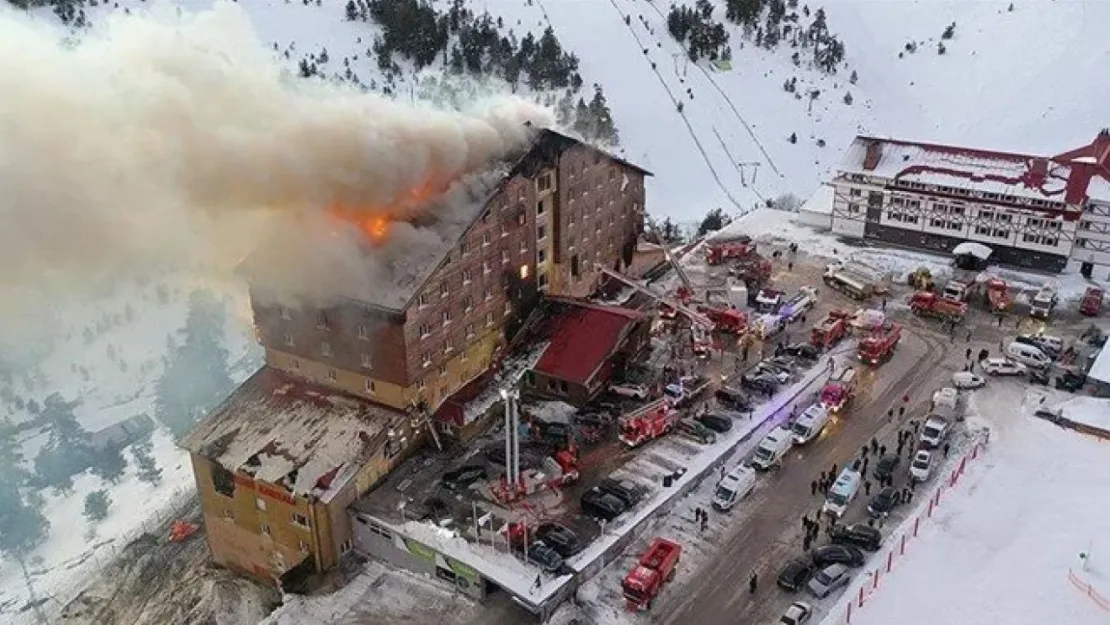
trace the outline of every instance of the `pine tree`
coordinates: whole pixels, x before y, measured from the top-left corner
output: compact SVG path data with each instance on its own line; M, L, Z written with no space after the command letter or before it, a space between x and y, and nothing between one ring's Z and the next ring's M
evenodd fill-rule
M797 137L796 133L792 132L788 139L788 141L792 144L796 144L797 142Z
M946 52L946 48L943 43L944 42L938 42L937 49L938 55L944 55Z
M844 104L849 105L853 104L853 99L851 94L850 92L846 92L844 97L843 100Z
M596 134L595 138L611 146L619 145L619 136L603 91L600 84L594 84L594 95L588 106L589 115L596 125Z
M858 80L858 76L857 71L853 70L849 78L849 82L854 85L856 84Z
M946 27L941 36L942 40L949 40L953 38L956 26L956 22L952 22Z
M716 208L709 211L703 219L698 228L697 235L699 238L710 232L715 232L721 229L731 221L721 208Z
M111 500L106 490L99 490L91 492L85 497L84 504L83 514L90 523L95 523L104 520L108 515Z
M131 447L131 452L136 464L137 470L137 477L140 481L152 484L156 486L160 484L162 480L162 470L157 464L152 453L152 443L149 438L136 443Z
M346 17L348 21L357 21L360 17L359 9L353 0L348 0L345 10L346 10Z

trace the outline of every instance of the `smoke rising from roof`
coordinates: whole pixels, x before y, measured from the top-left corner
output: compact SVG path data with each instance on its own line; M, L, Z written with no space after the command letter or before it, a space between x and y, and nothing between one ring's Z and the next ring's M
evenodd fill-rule
M406 104L294 76L255 35L244 12L234 4L217 4L212 10L178 15L171 10L103 19L74 46L52 25L33 22L22 14L0 9L0 80L0 301L12 302L18 293L34 294L39 302L50 301L49 293L82 287L142 266L188 263L227 273L264 238L296 232L317 233L330 206L370 210L401 206L413 189L445 188L525 146L532 131L524 125L550 126L551 112L521 99L506 97L476 104L470 111L453 112ZM297 275L274 286L296 290L300 281L314 287L315 295L326 295L327 283L303 265ZM329 238L330 245L354 248L355 236ZM343 249L329 249L330 256L344 256ZM382 276L380 267L365 276Z

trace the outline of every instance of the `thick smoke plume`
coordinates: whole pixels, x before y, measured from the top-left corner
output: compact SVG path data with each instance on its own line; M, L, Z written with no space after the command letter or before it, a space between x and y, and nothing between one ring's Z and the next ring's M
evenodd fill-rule
M551 125L550 112L523 100L508 97L476 104L471 111L453 112L400 103L340 86L298 78L257 38L241 8L220 3L210 11L180 14L169 8L142 15L118 15L101 21L75 43L64 38L55 25L33 22L22 14L0 9L0 109L0 299L10 306L22 293L35 294L37 304L50 303L52 292L77 288L140 267L184 262L227 273L262 241L304 233L309 241L330 245L328 255L355 265L367 258L355 255L355 235L322 237L325 216L337 205L349 213L409 210L413 194L445 189L526 145L531 131L524 124ZM286 256L287 266L300 268L294 276L272 276L276 291L311 286L315 296L350 287ZM386 268L377 267L360 276L387 279ZM288 252L313 252L301 244Z

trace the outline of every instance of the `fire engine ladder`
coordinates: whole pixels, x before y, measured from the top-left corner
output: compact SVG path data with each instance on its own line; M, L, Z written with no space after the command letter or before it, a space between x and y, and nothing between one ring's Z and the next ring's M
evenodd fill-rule
M661 246L666 260L675 270L683 286L693 298L695 290L691 282L681 266L680 262L672 256L666 243L661 234L653 223L649 221L648 224L651 229L652 234L661 242Z
M700 313L666 297L658 294L644 286L639 284L620 273L600 264L595 264L596 268L607 276L614 279L647 296L672 308L687 317L694 323L711 331L715 325L708 317Z

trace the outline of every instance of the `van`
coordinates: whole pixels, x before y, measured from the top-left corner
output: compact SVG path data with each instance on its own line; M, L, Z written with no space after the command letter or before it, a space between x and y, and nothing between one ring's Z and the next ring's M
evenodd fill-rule
M947 437L950 432L950 423L945 419L936 415L931 415L926 420L922 427L919 437L922 446L928 448L934 448L939 446Z
M791 428L795 444L803 445L817 437L823 431L830 418L829 410L824 406L818 403L810 406L798 417Z
M959 418L959 393L957 389L950 387L945 387L935 391L932 397L933 413L947 419Z
M766 436L758 445L751 464L756 470L767 470L781 465L782 459L792 446L793 441L790 431L783 428L777 428Z
M745 497L755 488L755 472L745 466L737 466L719 482L712 503L713 508L723 512L730 510L736 503Z
M842 470L834 483L828 490L826 501L822 508L823 513L832 514L838 519L842 517L857 494L860 486L861 477L859 472L849 467Z
M1041 369L1046 368L1051 365L1051 361L1040 348L1028 344L1015 341L1009 344L1006 351L1007 356L1016 361L1026 366Z

